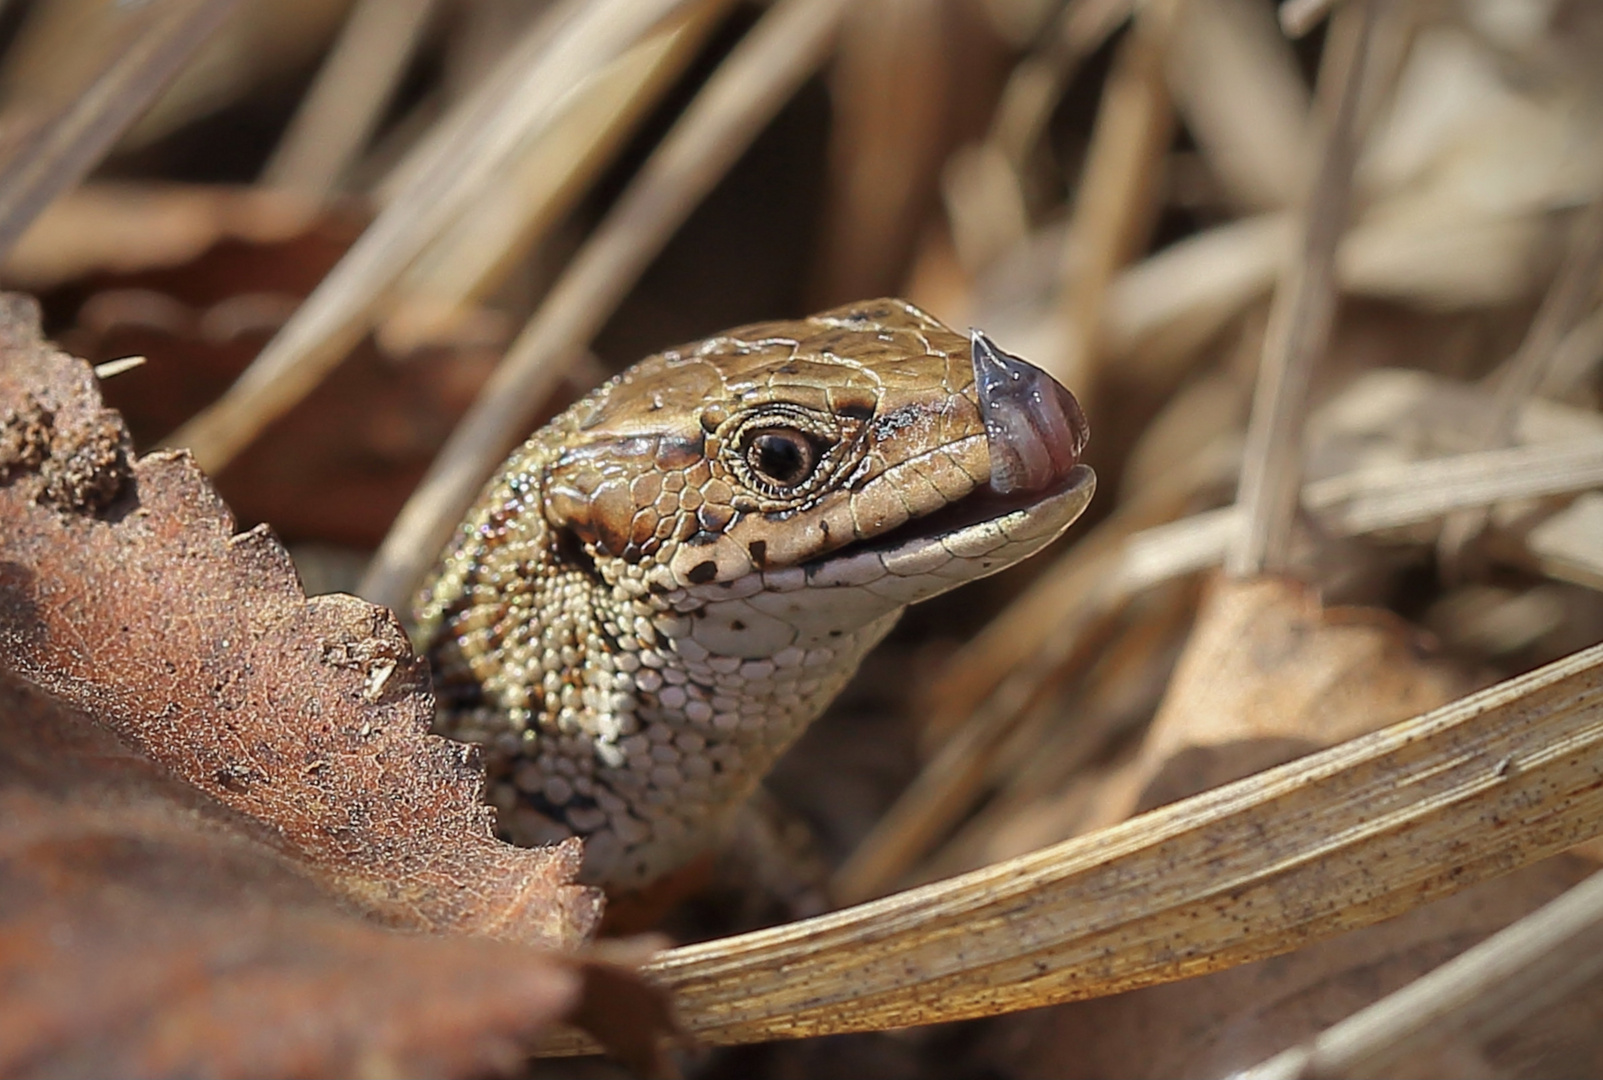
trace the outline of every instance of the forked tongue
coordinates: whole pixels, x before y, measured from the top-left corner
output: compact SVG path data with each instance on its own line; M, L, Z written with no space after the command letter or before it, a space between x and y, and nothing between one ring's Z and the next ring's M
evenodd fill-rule
M1062 480L1077 463L1089 436L1088 424L1074 395L1041 369L1001 350L981 331L971 330L973 371L986 432L991 464L990 486L998 495L1045 490Z

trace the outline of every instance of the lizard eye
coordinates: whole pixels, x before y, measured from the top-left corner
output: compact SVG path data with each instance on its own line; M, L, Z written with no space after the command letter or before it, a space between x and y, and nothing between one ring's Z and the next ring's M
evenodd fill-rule
M753 433L746 441L745 458L750 467L764 478L780 487L794 487L807 479L816 467L819 455L812 441L800 432L782 428L768 428Z

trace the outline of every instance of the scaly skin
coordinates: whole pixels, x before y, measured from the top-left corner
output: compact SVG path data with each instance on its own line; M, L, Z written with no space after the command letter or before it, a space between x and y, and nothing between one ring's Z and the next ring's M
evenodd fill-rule
M997 432L1020 426L998 408L982 411L969 342L902 301L857 304L805 320L754 325L648 358L573 406L515 452L481 497L414 607L417 628L435 667L442 734L485 745L491 799L507 837L523 845L583 834L586 878L619 887L645 883L705 848L778 757L833 698L907 605L1012 564L1059 536L1089 500L1094 478L1076 460L1085 433L1072 399L1058 387L1057 444ZM925 518L948 507L968 510L974 524ZM1023 455L987 438L1022 438Z

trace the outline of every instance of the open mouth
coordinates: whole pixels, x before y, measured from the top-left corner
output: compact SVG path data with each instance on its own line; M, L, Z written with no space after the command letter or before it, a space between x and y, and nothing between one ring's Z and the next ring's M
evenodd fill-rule
M1015 492L1003 496L987 486L934 512L908 521L872 540L852 545L841 553L855 554L867 551L887 551L917 541L936 541L953 537L968 529L996 522L1012 514L1026 514L1043 517L1065 516L1064 527L1071 523L1090 501L1095 481L1094 472L1088 466L1073 464L1048 490Z

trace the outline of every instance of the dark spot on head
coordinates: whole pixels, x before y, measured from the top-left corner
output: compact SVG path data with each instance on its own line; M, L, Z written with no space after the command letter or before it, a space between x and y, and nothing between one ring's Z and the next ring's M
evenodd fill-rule
M921 419L925 412L924 406L917 404L910 404L879 417L874 423L871 429L871 435L876 440L884 440L913 425Z
M600 581L600 574L591 555L585 548L578 536L568 529L555 530L555 545L557 557L560 562L578 569L594 580Z
M849 403L840 406L837 412L841 417L859 421L866 421L872 418L874 414L874 406L864 403Z
M794 362L787 362L787 363L775 369L776 373L790 375L795 374L800 370Z
M753 562L758 568L766 567L767 553L766 555L767 545L765 540L754 540L749 543L748 552Z
M732 620L730 625L732 630L737 631L744 631L746 628L746 624L740 620Z
M655 460L658 467L667 470L684 469L700 461L705 455L705 440L703 436L692 439L664 435L658 442L656 449Z
M717 567L714 561L708 560L694 566L687 574L687 580L694 584L704 584L713 580L717 574Z
M826 539L830 536L830 529L828 521L825 519L819 519L818 526L823 537Z
M829 631L829 636L832 638L837 638L841 636L843 632L839 629L833 629Z

